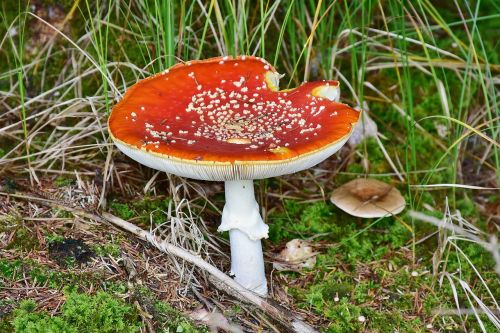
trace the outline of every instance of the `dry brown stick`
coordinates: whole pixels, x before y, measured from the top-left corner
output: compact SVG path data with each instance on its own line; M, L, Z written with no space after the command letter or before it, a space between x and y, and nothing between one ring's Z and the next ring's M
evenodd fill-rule
M269 301L244 288L217 268L204 260L201 256L195 255L179 247L164 241L157 241L154 235L128 222L109 213L103 212L102 217L112 224L120 228L132 233L141 239L146 241L164 253L171 254L184 260L209 273L214 280L213 283L219 289L228 293L242 301L256 306L291 331L303 333L310 332L318 332L306 323L299 319L294 317L291 313L273 304Z
M270 300L261 297L241 286L228 276L214 266L203 260L201 256L193 254L184 249L164 241L158 241L153 234L140 228L135 225L113 215L105 212L99 214L95 213L90 213L78 208L69 207L52 200L33 196L26 194L15 194L0 192L0 196L12 197L27 201L31 201L68 211L73 213L101 223L108 222L114 226L131 233L140 239L146 241L164 253L176 256L192 264L210 274L212 282L216 288L231 295L241 301L255 306L264 312L270 317L281 324L287 331L301 333L317 333L318 331L303 321Z

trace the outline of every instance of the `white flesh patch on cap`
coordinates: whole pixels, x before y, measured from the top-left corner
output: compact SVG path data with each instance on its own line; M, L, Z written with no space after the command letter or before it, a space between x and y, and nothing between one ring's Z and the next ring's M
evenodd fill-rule
M327 84L329 85L325 85L317 87L312 91L312 95L318 97L325 98L331 101L338 102L339 102L340 98L340 89L338 84L334 86L335 85L331 85Z
M278 73L270 71L267 71L265 74L265 84L266 82L268 88L273 91L279 91L279 81L284 75L285 74L282 75Z

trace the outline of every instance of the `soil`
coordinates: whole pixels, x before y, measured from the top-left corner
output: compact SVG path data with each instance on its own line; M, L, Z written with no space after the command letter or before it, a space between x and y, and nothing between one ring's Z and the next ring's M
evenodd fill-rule
M92 251L89 246L79 239L68 238L61 241L51 243L48 248L49 250L49 257L53 260L57 262L61 266L66 266L72 262L77 263L81 265L86 263L95 255Z

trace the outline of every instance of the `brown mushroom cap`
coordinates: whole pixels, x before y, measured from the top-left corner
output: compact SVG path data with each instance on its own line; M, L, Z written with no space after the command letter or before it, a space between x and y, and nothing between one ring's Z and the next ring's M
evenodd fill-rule
M365 218L376 218L400 213L405 208L405 200L399 191L390 185L374 179L359 178L351 181L339 187L332 193L331 202L347 213L354 216Z
M338 81L308 82L297 88L285 91L278 91L277 82L279 75L271 65L261 58L242 56L237 58L223 57L178 64L164 72L140 81L127 91L123 99L113 108L109 121L109 132L119 149L134 159L153 168L192 178L211 180L254 179L271 177L303 170L320 162L338 150L346 141L359 117L359 112L344 104L332 101L332 96L338 95Z

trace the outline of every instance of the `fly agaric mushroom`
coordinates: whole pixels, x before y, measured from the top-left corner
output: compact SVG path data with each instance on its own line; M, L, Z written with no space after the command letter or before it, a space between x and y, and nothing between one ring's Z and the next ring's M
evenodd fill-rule
M405 208L405 201L401 194L397 189L386 183L373 179L360 178L351 181L337 188L331 195L331 202L342 210L351 215L364 218L375 218L398 214Z
M219 231L229 231L231 252L231 269L237 283L261 295L266 295L267 287L261 243L260 239L268 237L268 227L262 220L254 193L253 180L290 174L314 166L339 150L346 141L359 117L359 112L338 101L339 89L337 81L308 82L294 89L279 92L278 83L280 76L272 66L260 57L241 56L236 58L222 57L178 64L163 72L141 81L129 89L122 100L113 109L108 122L111 137L121 151L138 162L155 169L194 179L225 182L225 204Z

